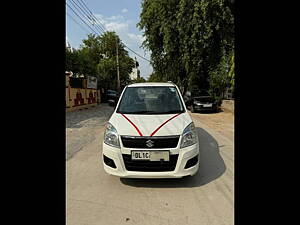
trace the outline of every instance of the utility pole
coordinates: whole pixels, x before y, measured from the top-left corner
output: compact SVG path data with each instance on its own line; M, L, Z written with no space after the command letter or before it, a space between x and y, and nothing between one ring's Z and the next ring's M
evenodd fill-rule
M119 69L119 65L118 50L118 38L116 38L116 53L117 67L117 91L120 92L120 80Z
M136 77L139 78L140 78L140 75L138 74L138 70L137 66L138 68L137 64L137 60L135 56L135 67Z

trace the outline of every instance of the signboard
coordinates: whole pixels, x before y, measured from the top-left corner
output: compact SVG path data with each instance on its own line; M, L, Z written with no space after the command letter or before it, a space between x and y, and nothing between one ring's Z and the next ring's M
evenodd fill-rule
M97 78L95 77L88 76L87 79L87 88L96 89L97 89Z

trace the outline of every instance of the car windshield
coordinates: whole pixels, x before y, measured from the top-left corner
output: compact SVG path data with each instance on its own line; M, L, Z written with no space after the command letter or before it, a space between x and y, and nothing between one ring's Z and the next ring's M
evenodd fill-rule
M183 105L176 88L169 86L158 86L152 87L147 86L143 87L130 87L126 88L122 97L120 101L119 106L116 113L131 114L170 114L181 113L185 111Z
M195 91L194 94L195 98L197 96L210 96L210 94L206 91Z

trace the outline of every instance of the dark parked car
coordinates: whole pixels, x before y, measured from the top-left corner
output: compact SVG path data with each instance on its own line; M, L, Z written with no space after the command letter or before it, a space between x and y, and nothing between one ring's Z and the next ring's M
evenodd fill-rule
M207 91L203 90L195 90L191 91L187 91L184 97L185 102L188 108L190 108L191 112L195 112L210 111L217 112L218 110L218 106L217 102L213 99Z
M119 96L117 91L112 90L108 90L106 94L106 98L110 106L115 106L118 100Z

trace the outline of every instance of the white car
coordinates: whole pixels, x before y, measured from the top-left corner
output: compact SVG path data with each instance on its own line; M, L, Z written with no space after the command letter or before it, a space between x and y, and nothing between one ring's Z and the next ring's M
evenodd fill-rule
M198 136L193 121L188 113L182 97L178 88L175 84L171 83L137 83L126 86L123 91L114 112L106 125L103 143L103 164L105 171L109 174L121 177L132 178L177 178L195 175L199 167L199 153Z

